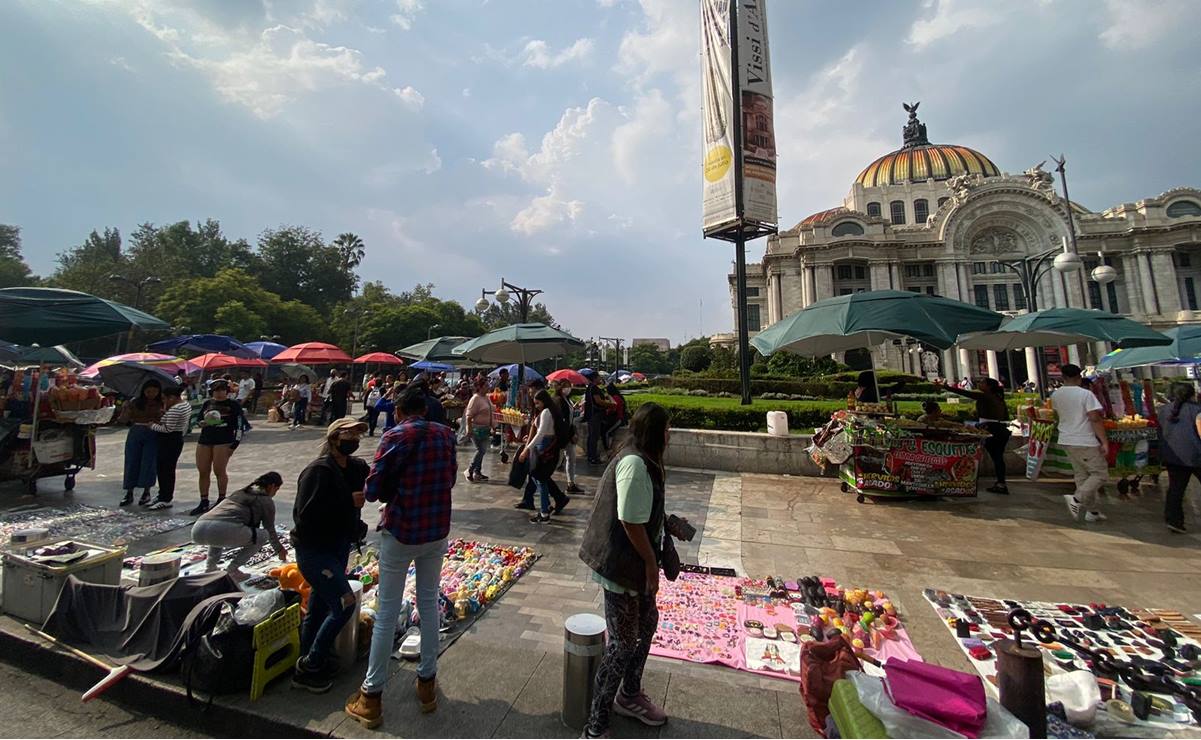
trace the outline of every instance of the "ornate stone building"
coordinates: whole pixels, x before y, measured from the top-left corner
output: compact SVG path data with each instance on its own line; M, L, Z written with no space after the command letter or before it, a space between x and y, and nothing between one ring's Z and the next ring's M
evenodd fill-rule
M963 145L931 144L912 104L901 148L872 161L856 178L842 206L818 212L769 239L762 263L748 265L749 321L752 334L817 300L860 291L883 289L919 291L962 300L1003 312L1025 312L1026 300L1016 274L997 263L997 259L1014 260L1062 246L1069 235L1066 209L1052 175L1037 165L1016 176L1002 172L986 155ZM1090 307L1124 314L1159 329L1201 321L1201 190L1184 187L1094 213L1073 202L1078 248L1086 269L1065 275L1052 271L1039 283L1038 308L1057 306ZM917 346L896 343L876 350L876 364L903 370L936 372L947 377L991 375L1017 383L1034 376L1036 353L946 352L936 354ZM1089 354L1108 350L1097 348L1047 348L1044 359L1054 373L1056 362L1090 360ZM1092 270L1103 263L1115 269L1116 279L1105 284L1092 279ZM733 335L718 335L713 343L733 345ZM728 276L734 305L734 275ZM866 362L864 355L846 360Z

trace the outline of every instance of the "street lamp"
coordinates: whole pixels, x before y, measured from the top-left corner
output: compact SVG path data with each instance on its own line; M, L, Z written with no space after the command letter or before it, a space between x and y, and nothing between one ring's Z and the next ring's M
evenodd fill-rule
M432 337L432 333L436 330L441 330L443 327L439 324L434 324L427 329L427 341Z
M498 304L503 306L507 305L513 296L517 297L521 323L528 323L530 310L535 296L544 293L539 289L529 289L520 287L507 282L502 276L500 286L496 291L481 290L481 297L477 301L475 305L477 311L482 314L489 308L488 295L494 296ZM520 388L524 382L524 363L519 363L517 371L517 387Z
M144 289L149 285L154 284L159 284L162 282L160 278L153 276L148 276L136 281L122 275L113 273L107 277L111 281L128 285L135 289L135 298L133 308L140 311ZM133 337L134 328L131 326L127 335L126 350L131 349ZM118 338L118 347L120 342Z

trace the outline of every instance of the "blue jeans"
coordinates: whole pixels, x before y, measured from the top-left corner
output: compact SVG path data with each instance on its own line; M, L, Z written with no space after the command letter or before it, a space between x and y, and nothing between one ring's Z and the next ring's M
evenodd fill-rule
M472 431L472 439L476 448L476 452L468 471L478 473L482 473L482 462L489 446L491 433L489 429L481 428Z
M156 479L158 438L157 433L148 427L135 425L130 428L125 442L124 461L123 489L129 491L138 488L148 489L154 485Z
M390 532L381 531L380 542L379 582L378 603L370 650L368 670L362 688L362 692L375 694L383 691L388 675L391 656L395 643L397 622L404 599L405 586L410 563L415 564L417 606L420 618L421 654L417 674L419 678L430 679L436 675L439 646L439 619L438 604L441 570L447 547L447 539L416 545L401 544Z
M354 601L349 582L345 574L350 545L346 542L330 548L295 547L296 560L301 573L312 588L308 604L308 610L301 627L301 652L310 670L321 671L327 669L328 661L335 639L353 613Z

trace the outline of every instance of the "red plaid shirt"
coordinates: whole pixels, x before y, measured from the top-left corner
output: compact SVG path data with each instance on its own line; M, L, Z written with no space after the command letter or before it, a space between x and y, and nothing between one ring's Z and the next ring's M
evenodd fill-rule
M366 500L380 501L384 486L393 486L392 496L382 513L379 528L385 529L403 544L423 544L444 538L449 534L451 515L451 491L457 479L456 443L453 430L443 425L416 418L410 418L389 429L381 439L365 487Z

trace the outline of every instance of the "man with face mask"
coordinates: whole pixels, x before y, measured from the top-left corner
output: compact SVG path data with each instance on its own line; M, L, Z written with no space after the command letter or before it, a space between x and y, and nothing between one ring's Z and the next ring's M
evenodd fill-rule
M404 599L406 577L411 563L415 565L416 599L421 624L420 661L417 670L416 693L422 713L436 710L436 677L439 642L438 603L441 571L451 520L451 491L456 481L456 444L453 429L427 419L427 396L422 390L410 387L396 404L402 420L386 432L380 441L366 486L366 499L386 503L379 523L380 549L378 605L366 677L359 691L348 700L345 709L348 715L371 729L382 723L381 696L390 671L397 621Z

